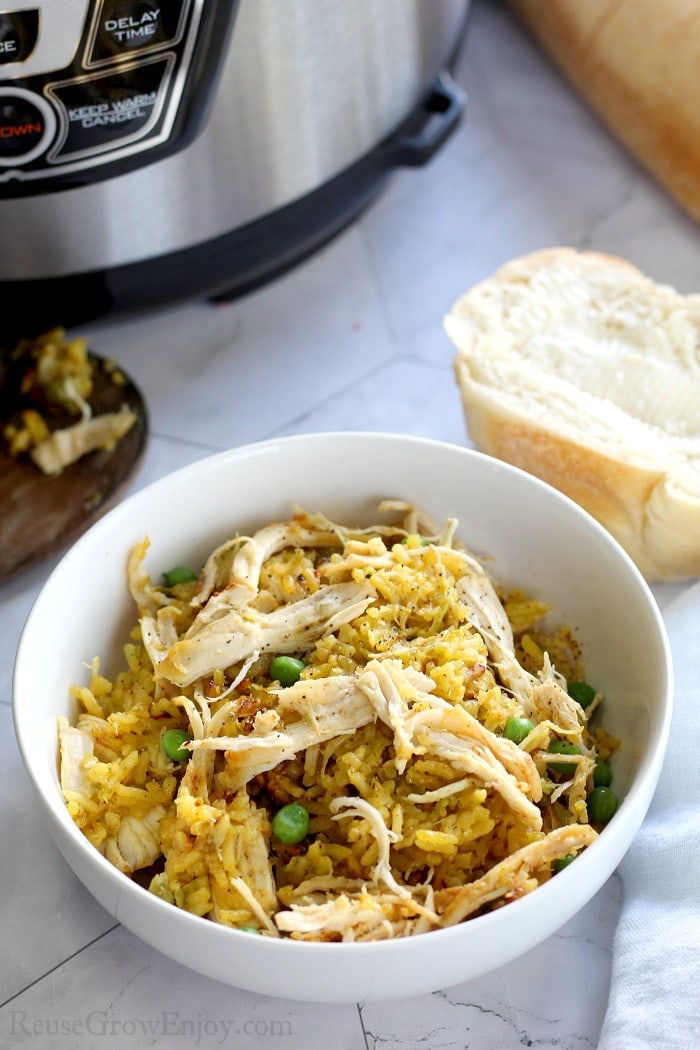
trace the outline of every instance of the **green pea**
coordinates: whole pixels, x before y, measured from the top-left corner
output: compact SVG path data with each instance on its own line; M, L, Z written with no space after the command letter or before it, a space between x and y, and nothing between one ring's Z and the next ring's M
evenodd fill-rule
M261 931L257 927L250 925L241 925L236 928L242 932L253 934L261 935Z
M286 844L295 844L301 842L307 835L310 821L309 814L305 807L297 803L291 803L281 808L275 815L272 821L272 832L279 841Z
M548 746L548 751L552 753L566 755L577 755L581 754L580 748L576 745L567 740L555 740ZM576 769L576 765L572 763L554 762L549 762L550 768L560 773L569 774L573 774Z
M574 854L568 854L560 858L555 859L551 865L553 872L558 873L566 867L576 859Z
M180 584L192 581L197 579L197 574L187 567L183 566L177 566L167 572L163 573L163 577L166 587L170 588Z
M183 762L189 759L190 755L190 751L182 746L191 739L190 734L184 730L174 728L166 731L161 738L161 747L165 755L173 761L179 762Z
M509 717L505 725L504 732L504 737L519 745L529 734L534 729L534 725L528 718L522 717Z
M588 814L590 821L595 824L604 824L608 823L615 813L618 807L618 800L616 796L608 786L598 786L593 789L587 799Z
M278 681L284 688L294 684L299 680L301 673L304 669L305 665L302 660L288 656L279 656L274 659L270 666L270 675L272 679Z
M593 781L594 787L609 787L612 782L612 771L609 765L604 760L597 760L593 772Z
M576 681L568 683L567 689L568 693L584 709L589 706L596 696L596 690L585 681Z

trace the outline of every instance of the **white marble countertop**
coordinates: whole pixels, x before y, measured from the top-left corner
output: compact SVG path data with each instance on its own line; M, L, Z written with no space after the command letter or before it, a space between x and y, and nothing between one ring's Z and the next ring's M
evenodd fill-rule
M589 113L500 5L477 0L456 79L469 91L467 116L455 135L425 169L399 171L366 213L328 246L282 278L231 305L186 304L140 317L92 324L87 331L95 351L114 356L140 385L149 406L152 432L134 488L211 452L269 436L332 429L392 430L469 444L451 368L452 348L442 330L442 316L460 293L512 256L559 243L624 255L651 276L685 291L697 290L700 250L697 228ZM48 836L14 739L10 704L13 657L22 624L53 560L2 586L0 600L0 810L4 846L0 877L0 1046L50 1048L219 1047L312 1050L436 1050L440 1048L595 1047L606 1008L613 934L623 892L615 875L578 916L528 955L481 979L408 1001L347 1005L312 1005L250 995L200 977L158 955L104 912L70 871Z

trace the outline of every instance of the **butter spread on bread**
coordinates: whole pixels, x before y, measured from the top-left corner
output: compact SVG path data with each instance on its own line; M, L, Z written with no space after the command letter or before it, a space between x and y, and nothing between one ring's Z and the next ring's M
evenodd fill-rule
M555 247L513 260L462 296L445 319L445 328L457 350L454 365L470 437L476 446L549 482L581 505L619 540L649 581L681 579L700 574L700 295L684 295L647 277L626 261L598 253Z

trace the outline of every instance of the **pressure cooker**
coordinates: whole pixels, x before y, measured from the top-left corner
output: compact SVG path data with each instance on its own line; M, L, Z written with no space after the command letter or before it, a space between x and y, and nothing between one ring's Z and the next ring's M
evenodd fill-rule
M238 296L306 257L356 217L398 165L423 165L447 138L462 114L465 96L449 74L464 35L469 6L465 0L125 0L0 0L0 342L56 324L75 325L111 312L137 310L188 297Z

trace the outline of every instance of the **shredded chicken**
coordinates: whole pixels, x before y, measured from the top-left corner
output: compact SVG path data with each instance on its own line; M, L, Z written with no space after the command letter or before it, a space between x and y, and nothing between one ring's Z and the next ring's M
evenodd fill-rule
M481 781L487 789L496 791L513 811L531 828L538 830L542 827L542 816L539 809L525 794L513 776L507 772L493 752L479 744L470 743L468 738L438 728L429 722L425 722L417 728L416 739L426 750L445 759L460 773L467 773ZM443 712L431 712L439 715Z
M332 531L320 531L306 528L294 521L271 525L259 530L250 541L241 546L234 558L230 584L243 585L253 594L258 590L260 574L263 563L274 554L288 547L321 547L333 545L336 538Z
M489 731L463 709L454 707L429 695L435 685L423 675L419 685L416 674L408 675L399 662L389 659L370 661L358 681L367 694L379 716L394 731L398 771L402 772L409 758L416 752L437 755L447 760L457 771L477 777L490 789L497 791L512 809L523 817L532 828L539 829L542 825L541 813L534 803L542 797L540 778L532 758L510 741ZM414 712L409 709L408 696L418 705Z
M239 892L249 906L251 911L254 916L261 924L265 928L273 935L277 936L277 930L257 898L253 893L245 880L238 875L231 880L231 886ZM215 918L217 909L213 909Z
M464 886L440 890L435 893L435 902L443 926L450 926L460 922L488 903L505 896L515 896L524 891L524 886L532 871L543 868L554 860L565 856L591 844L598 836L590 826L572 825L558 828L552 831L544 838L523 847L490 869L486 875Z
M104 845L105 857L120 870L128 874L154 863L161 854L160 833L160 824L166 812L162 805L157 805L145 817L140 819L130 815L123 819L115 836L107 839Z
M374 720L375 713L365 694L352 676L337 676L332 678L303 681L279 693L278 713L284 718L288 713L297 719L284 724L284 728L261 735L230 737L213 736L193 740L190 745L195 753L198 749L221 750L226 752L227 768L231 782L235 788L245 784L254 777L273 768L311 746L352 732Z
M72 425L55 431L31 450L31 457L37 466L47 475L57 475L68 466L90 452L98 450L110 451L135 423L137 416L125 406L120 412L108 413L89 418L84 418Z
M423 905L416 899L409 896L400 898L390 893L374 893L364 887L355 897L343 892L321 903L292 904L289 910L278 912L274 918L280 931L290 933L298 938L312 940L327 939L328 935L337 935L337 939L350 942L391 939L397 936L407 936L426 928L431 928L439 925L439 919L429 906Z
M175 600L153 585L145 566L145 558L150 545L149 538L144 538L141 542L134 546L130 553L127 563L127 576L130 593L137 607L143 630L143 624L144 618L148 617L149 623L149 629L153 630L160 641L160 633L154 618L162 607L170 604ZM149 621L153 618L152 627Z
M352 899L343 893L321 904L293 904L290 910L278 912L275 916L275 921L279 929L283 932L295 934L305 934L325 932L339 934L338 939L349 940L361 939L356 935L358 931L365 934L381 931L381 940L393 936L393 930L379 899L364 890L357 899Z
M85 770L85 759L94 759L94 741L92 735L85 730L71 726L65 716L60 716L58 720L59 743L61 759L60 766L60 779L62 791L66 794L73 792L83 793L89 795L91 791L91 786Z
M547 719L556 722L558 729L577 731L576 739L579 746L583 746L580 737L580 730L582 719L582 710L579 704L569 696L559 679L553 672L549 660L548 654L545 654L545 664L539 682L533 682L530 694L536 719L541 720Z
M533 713L530 695L533 683L532 677L518 662L515 653L513 633L504 608L485 570L472 559L468 559L466 565L467 570L457 583L457 591L472 610L472 624L484 638L490 657L504 684L525 703L525 711L528 716Z
M426 791L422 793L409 793L406 797L409 802L420 805L430 805L441 800L463 791L469 787L470 783L469 778L464 778L445 785L440 788Z
M379 510L382 512L399 513L403 514L405 527L408 532L425 535L434 539L444 539L446 546L450 545L457 525L456 519L450 517L443 531L435 520L420 508L409 502L401 500L388 500L380 501Z
M276 553L289 547L317 547L330 546L336 542L334 532L309 529L294 521L265 526L251 537L237 537L224 543L209 556L200 576L199 585L190 605L202 608L194 625L205 624L230 609L239 609L249 604L258 592L261 569L266 560ZM226 567L230 561L228 572L222 580Z
M398 884L391 871L390 862L390 845L397 840L398 836L387 828L378 810L363 798L339 797L329 805L334 820L351 817L367 820L378 847L378 858L373 871L373 880L378 883L383 883L398 896L411 897L410 890Z
M167 654L157 662L157 673L182 688L217 670L223 670L248 658L253 651L262 652L290 653L305 650L316 639L333 631L362 613L374 598L373 592L360 583L343 583L321 589L307 598L265 614L252 609L228 611L195 631L190 631L167 650Z
M408 761L415 752L411 734L406 724L409 711L408 700L405 694L408 688L415 692L400 663L394 660L379 661L374 660L368 663L365 669L358 677L358 683L367 696L380 719L387 724L394 734L397 770L400 774L404 772ZM428 691L435 687L432 681L425 676L421 676L425 690L422 695L432 700ZM400 685L404 685L404 695L402 695Z
M417 712L411 719L411 732L423 742L423 747L432 752L431 741L434 734L447 733L461 743L461 752L466 747L477 755L491 754L493 758L516 783L520 791L538 802L542 796L541 781L532 757L511 741L488 730L464 709L455 707L442 707Z
M512 629L502 604L485 570L475 560L465 556L469 569L458 581L457 588L460 595L469 605L473 614L472 623L483 637L492 660L503 682L521 701L525 715L538 721L548 717L565 730L575 729L580 734L583 717L582 709L567 693L559 677L553 670L547 654L542 674L539 680L522 667L516 656Z

